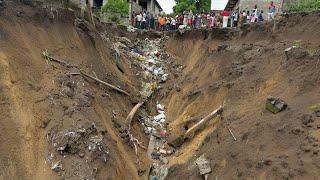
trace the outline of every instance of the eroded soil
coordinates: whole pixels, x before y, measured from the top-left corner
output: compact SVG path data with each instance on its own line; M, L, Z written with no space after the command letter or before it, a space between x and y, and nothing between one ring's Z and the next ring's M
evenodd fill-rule
M138 157L133 145L128 138L126 117L135 105L145 99L141 96L142 86L145 81L138 59L130 54L131 50L149 38L162 43L159 49L168 78L167 82L162 82L133 119L132 134L147 148L150 136L146 133L140 121L143 116L157 116L157 101L165 106L167 129L165 140L166 147L172 145L172 153L160 155L160 162L169 170L166 179L202 179L195 163L196 159L203 154L209 160L212 171L209 175L209 179L318 179L320 166L320 128L319 114L320 92L320 48L319 13L297 14L284 17L275 24L261 24L235 29L223 29L188 31L181 35L177 31L164 34L154 33L129 33L113 25L99 24L94 28L89 22L77 20L73 12L61 9L53 11L49 8L31 7L15 1L8 1L8 5L0 16L0 123L2 128L0 132L0 179L147 179L153 160L148 157L146 149L138 147ZM223 114L213 119L202 129L176 146L174 140L182 136L193 125L221 105L225 105ZM283 99L288 105L287 109L274 115L265 109L265 102L269 95ZM80 69L91 75L116 86L128 92L130 97L77 74ZM54 56L75 66L67 66L44 59L40 55L45 50ZM115 42L122 42L126 47L120 48L120 58L114 48ZM53 164L62 162L62 168L56 172L51 169ZM286 54L284 50L294 45L299 46ZM234 133L236 140L231 136L229 129Z

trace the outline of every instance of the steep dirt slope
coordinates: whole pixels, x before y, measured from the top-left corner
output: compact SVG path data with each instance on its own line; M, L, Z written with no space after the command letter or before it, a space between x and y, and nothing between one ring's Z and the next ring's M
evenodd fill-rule
M319 39L320 35L318 13L298 14L285 17L275 25L271 24L262 24L245 27L240 30L191 31L182 35L172 34L167 46L167 50L176 60L176 64L172 65L173 72L176 72L168 88L173 90L163 90L162 93L168 95L163 99L167 106L167 112L170 119L171 139L174 139L189 128L187 122L190 118L199 119L210 113L225 102L223 118L218 118L206 128L184 143L171 158L168 179L201 179L198 169L194 163L196 159L203 154L210 160L212 171L208 179L316 179L319 175L320 117L309 107L320 103L320 43ZM288 108L284 111L274 115L265 109L265 102L269 95L281 98L288 103ZM302 47L290 51L287 59L284 50L294 45ZM228 126L238 139L235 142L229 131Z
M171 32L166 49L173 56L168 61L169 79L158 91L144 109L151 112L156 111L154 100L164 104L169 126L169 143L185 132L194 122L186 123L190 118L197 121L224 103L224 116L216 118L202 130L178 147L173 155L167 157L169 172L167 179L201 179L197 168L194 164L195 159L203 154L210 160L212 171L208 179L316 179L319 175L319 140L319 112L309 107L320 103L320 50L319 13L305 14L289 15L275 24L265 24L249 26L235 30L191 31L181 35ZM130 34L110 26L98 24L96 28L84 21L75 21L74 13L66 10L25 6L17 1L7 1L8 5L0 15L0 120L0 179L93 179L145 179L151 163L147 160L145 150L139 149L140 164L138 163L133 148L128 142L124 120L132 107L140 100L138 96L141 82L137 77L135 67L128 64L129 60L124 53L118 62L114 56L113 41L116 36L129 36L134 42L138 40L136 34ZM264 109L266 98L270 95L281 98L288 103L288 108L284 111L274 115ZM73 73L78 73L80 69L107 82L113 84L130 93L129 97ZM133 132L146 146L149 140L135 117L133 125ZM70 65L62 65L42 58L41 53L46 49L54 57L67 61ZM62 170L57 173L51 170L52 165L62 162ZM300 46L288 52L286 57L284 50L293 45ZM233 140L228 128L232 130L237 140ZM144 33L140 38L149 36Z
M48 8L36 8L27 6L15 1L7 1L7 7L0 15L0 98L1 102L0 112L1 116L0 121L1 126L0 139L0 179L58 179L57 173L51 171L51 163L57 162L60 158L63 162L63 168L71 168L74 172L70 172L63 177L79 179L86 176L82 174L91 174L100 179L139 179L138 172L139 168L136 164L136 159L133 149L122 141L113 121L117 121L118 129L132 106L131 98L90 81L85 80L81 77L67 74L78 71L77 69L63 66L49 61L45 61L41 56L41 52L46 48L51 55L76 65L90 74L95 75L103 80L118 86L135 95L138 84L127 64L123 63L124 74L117 67L113 53L110 49L111 45L107 41L103 41L99 33L90 26L74 26L74 13L63 10L52 11ZM93 123L98 132L103 134L105 147L107 154L105 159L90 157L80 158L70 155L63 156L53 153L57 149L49 142L51 134L64 130L71 130L75 128L90 128ZM85 158L92 158L88 166ZM99 26L101 32L104 32L105 27ZM83 156L81 152L78 156Z

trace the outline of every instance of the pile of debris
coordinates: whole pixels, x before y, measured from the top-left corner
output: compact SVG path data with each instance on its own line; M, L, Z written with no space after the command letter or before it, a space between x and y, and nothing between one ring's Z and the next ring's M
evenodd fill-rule
M54 128L49 131L47 135L47 139L49 143L52 147L53 152L49 153L46 159L47 163L51 164L51 169L56 172L61 176L65 176L65 169L63 169L63 163L66 158L74 156L78 158L79 157L84 160L87 164L99 160L107 164L109 153L108 149L103 140L103 132L99 131L94 123L92 123L85 127L82 126L60 131L57 132Z
M143 98L149 98L156 89L161 87L157 87L158 83L162 83L167 81L169 75L165 72L166 70L164 65L165 63L163 59L161 58L161 54L159 50L162 47L160 47L162 39L150 40L147 38L143 41L138 42L136 46L132 49L131 53L132 57L138 60L137 64L141 67L142 71L142 74L138 73L137 75L141 75L144 81L142 85L142 89L141 94Z
M167 81L169 74L166 73L166 69L165 65L167 62L165 58L166 54L162 52L161 45L165 38L153 40L146 39L141 41L132 49L131 54L137 61L139 66L142 70L142 74L138 73L142 76L142 89L140 92L142 98L147 99L151 97L151 96L156 90L162 88L159 84ZM166 139L167 133L167 125L168 125L165 113L165 106L157 102L156 109L157 114L150 116L146 114L140 117L140 122L143 127L146 134L151 136L150 137L147 154L152 161L152 169L150 173L153 178L157 177L159 179L165 179L168 173L168 169L167 165L169 162L166 156L171 155L174 151L173 147L168 146Z
M122 37L115 37L117 42L113 45L117 57L123 54L125 55L129 55L130 62L130 67L137 67L136 75L141 81L141 86L140 95L144 102L149 100L157 90L161 88L160 84L164 83L168 80L169 76L166 69L166 63L169 63L168 60L169 55L164 52L163 45L167 37L151 40L147 38L143 40L139 40L135 42L131 42L129 39ZM167 132L167 123L164 105L157 102L156 109L157 115L142 108L139 111L140 116L139 121L146 135L150 135L150 138L147 153L149 158L152 162L152 169L149 175L158 179L163 179L167 176L168 172L167 164L170 163L166 157L174 152L174 149L168 145L166 140ZM131 123L132 117L137 110L144 103L141 102L135 106L127 118ZM130 139L135 140L135 137Z

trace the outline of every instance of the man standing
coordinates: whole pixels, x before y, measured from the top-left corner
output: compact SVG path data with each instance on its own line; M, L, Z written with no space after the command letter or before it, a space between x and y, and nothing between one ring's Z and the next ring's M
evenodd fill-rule
M142 27L142 21L143 17L142 16L142 12L141 12L137 14L136 18L136 22L137 28L141 29Z
M276 11L276 8L273 1L271 1L271 2L268 9L269 9L268 15L268 19L269 21L274 20L274 16Z
M235 9L237 10L233 12L232 17L233 20L232 27L237 27L238 25L239 14L238 13L238 9Z
M166 20L164 16L162 15L159 20L160 28L161 31L164 31L165 30Z
M225 10L223 11L222 11L221 15L223 18L223 28L226 28L228 25L228 20L230 15L229 11Z

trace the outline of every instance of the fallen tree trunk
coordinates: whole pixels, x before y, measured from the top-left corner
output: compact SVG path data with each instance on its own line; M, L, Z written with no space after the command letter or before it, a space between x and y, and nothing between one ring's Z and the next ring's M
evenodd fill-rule
M62 60L55 57L49 56L48 54L47 58L48 60L53 61L68 67L78 67L75 65L70 64L67 62Z
M98 82L115 90L128 96L130 96L131 95L127 92L113 85L103 81L86 73L81 70L80 71L80 73L70 73L70 75L81 75L85 77L89 78ZM47 60L53 61L59 63L68 67L76 67L78 70L79 68L75 65L70 64L67 62L54 57L50 56L47 51L43 51L42 53L42 57Z
M132 110L130 112L127 117L125 121L128 125L128 131L130 131L131 127L132 120L134 116L137 111L144 103L145 102L141 102L137 104L136 104Z
M96 81L106 86L108 86L108 87L113 89L124 94L128 96L129 96L131 95L127 92L115 86L101 80L90 75L89 75L86 73L82 71L80 71L80 74L86 77Z
M194 133L204 127L205 124L217 115L222 113L223 112L223 108L221 105L220 107L202 119L185 132L184 137L185 138L192 136Z

